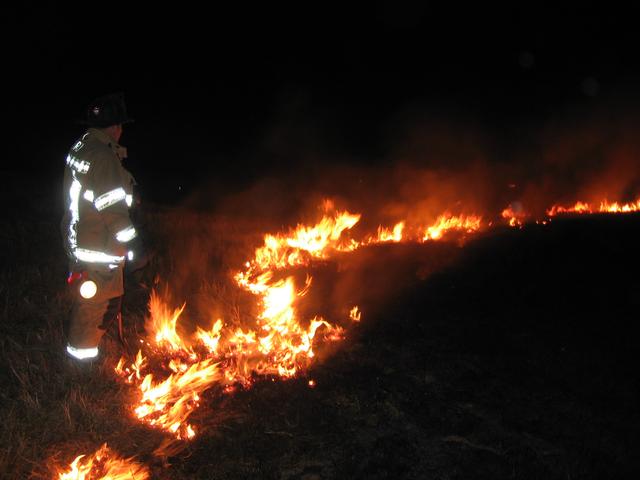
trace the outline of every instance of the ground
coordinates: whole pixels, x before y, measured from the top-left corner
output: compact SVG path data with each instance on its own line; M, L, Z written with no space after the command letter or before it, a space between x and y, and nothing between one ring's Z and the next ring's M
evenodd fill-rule
M640 376L637 370L638 341L637 310L640 303L639 255L640 218L635 214L558 219L548 225L531 225L521 229L502 228L470 239L465 243L375 247L315 267L319 304L348 295L362 306L363 320L349 331L344 342L325 354L306 374L288 381L260 380L250 389L228 394L208 390L192 420L200 435L174 456L158 460L151 453L164 436L132 420L126 404L132 392L115 378L111 370L120 353L117 343L108 341L105 361L83 368L64 358L62 324L68 312L64 255L59 245L59 212L49 202L3 215L1 231L0 326L0 469L3 478L52 478L51 465L67 465L76 455L93 451L104 442L125 456L137 456L160 479L323 479L327 478L528 479L602 479L637 478L640 471ZM125 309L131 336L143 322L147 293L155 275L170 272L169 248L159 250L151 266L159 271L130 277ZM163 234L177 227L170 208L155 211L149 241L162 246ZM233 230L216 240L220 246L233 241Z

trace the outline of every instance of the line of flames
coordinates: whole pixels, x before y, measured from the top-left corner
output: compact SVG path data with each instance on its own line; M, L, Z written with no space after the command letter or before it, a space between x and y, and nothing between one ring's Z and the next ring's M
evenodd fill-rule
M616 202L609 202L605 199L598 204L594 204L578 201L572 206L566 207L559 205L555 205L546 211L547 215L551 217L559 214L568 213L584 214L603 213L627 213L640 211L640 198L634 202L624 204Z
M546 210L546 218L534 221L540 224L546 224L551 218L563 215L568 215L575 214L579 215L592 214L608 214L631 213L640 211L640 198L633 202L626 203L618 202L611 202L605 199L597 203L592 203L580 201L575 202L575 204L567 206L559 204L555 204ZM501 217L507 221L510 226L515 227L521 227L533 216L521 208L514 208L511 204L501 212Z
M446 211L427 226L411 225L402 220L390 228L380 226L375 235L368 235L358 242L347 234L359 221L362 215L339 211L325 213L319 222L312 226L300 225L286 233L264 235L264 244L257 248L252 259L234 277L238 286L255 295L260 311L252 328L227 325L219 318L208 331L198 327L195 338L188 341L178 334L177 325L186 305L172 309L157 292L152 292L149 303L149 316L146 321L147 341L140 341L147 352L146 357L141 349L132 363L122 357L115 368L117 376L138 388L139 397L132 411L135 417L146 424L167 431L178 440L192 439L197 431L186 420L199 405L201 393L216 384L225 392L233 391L234 385L250 386L256 375L270 375L282 378L290 378L307 369L315 357L314 347L324 342L342 340L345 333L344 328L317 317L301 323L297 317L296 303L310 288L312 280L309 276L303 286L297 287L293 277L273 280L277 271L292 267L308 265L315 260L329 259L336 252L349 252L365 246L383 243L440 241L452 233L463 235L476 233L492 225L477 215L454 215ZM122 459L109 451L105 444L92 457L79 456L73 461L70 472L59 472L59 480L148 478L146 471L131 459ZM548 218L567 213L632 212L640 210L640 200L630 204L602 202L596 207L583 201L569 207L555 205L546 211ZM500 213L511 227L521 227L531 216L510 206ZM362 312L354 305L347 317L353 322L360 322ZM164 371L163 379L153 376L159 370ZM93 473L98 464L102 473Z
M276 272L285 268L308 264L314 260L329 258L333 252L352 251L362 246L391 241L398 242L411 238L426 241L441 239L448 231L475 232L481 228L481 216L454 216L448 213L441 215L433 224L423 228L415 228L413 237L406 236L403 221L390 230L379 228L377 237L370 236L359 242L342 235L360 221L360 215L344 211L325 215L313 226L299 225L286 234L265 235L264 244L256 249L254 258L245 265L246 269L234 275L237 285L256 296L260 311L252 329L225 325L221 319L216 320L210 330L198 329L194 339L188 342L178 334L176 326L185 306L173 309L154 291L149 302L150 315L146 325L149 336L145 344L152 357L160 357L163 361L151 361L140 350L134 362L128 364L122 357L115 369L118 375L139 389L140 397L132 412L141 422L167 430L181 440L192 438L196 429L185 420L198 405L201 393L215 384L230 390L234 384L250 385L255 375L271 375L282 378L290 378L307 369L315 356L316 344L344 338L344 328L317 317L302 323L297 317L296 304L310 288L312 279L308 277L304 285L297 287L292 276L273 281ZM150 370L157 371L159 362L166 366L168 377L158 380ZM356 305L347 316L353 322L361 321L361 313Z

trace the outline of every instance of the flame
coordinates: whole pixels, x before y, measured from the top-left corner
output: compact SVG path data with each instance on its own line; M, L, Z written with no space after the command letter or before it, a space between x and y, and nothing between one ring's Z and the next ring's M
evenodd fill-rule
M582 215L604 213L628 213L640 211L640 198L634 202L627 203L615 202L610 202L606 199L596 203L591 203L580 201L575 202L575 204L568 206L564 206L556 203L545 211L546 217L542 219L535 219L535 224L547 225L552 217L564 214L577 214ZM522 207L519 202L515 202L516 207L510 205L501 212L501 217L507 219L511 227L521 227L530 216Z
M305 255L317 258L326 258L327 250L341 246L339 241L343 231L350 229L360 220L360 215L337 211L335 215L324 215L316 225L310 226L299 225L287 234L265 235L264 240L264 245L256 250L254 258L250 263L250 271L254 270L265 271L269 269L278 269L288 266L300 265L308 262Z
M186 421L191 412L199 405L199 394L209 386L221 378L216 365L212 363L211 358L190 365L185 371L180 371L170 375L166 380L155 383L152 374L146 375L140 385L142 397L134 411L137 418L148 424L153 426L157 425L170 432L180 439L192 438L196 433Z
M300 224L286 233L265 234L263 244L234 276L237 285L255 296L257 313L250 325L229 325L219 318L208 331L199 327L191 341L178 334L178 323L186 305L173 309L156 291L152 292L146 324L148 339L142 344L147 353L138 352L135 360L127 366L123 358L115 368L116 375L138 388L138 399L132 410L135 417L146 424L160 428L183 440L191 438L197 433L187 420L198 406L203 391L218 384L223 392L233 391L235 384L250 386L256 375L290 378L307 369L315 359L317 346L326 342L344 339L344 329L317 316L304 320L298 317L298 304L311 287L312 277L308 276L303 285L297 285L293 276L282 277L278 272L293 267L305 266L318 259L325 260L337 252L348 252L367 245L390 242L421 242L441 240L453 231L463 235L475 233L484 227L482 216L443 212L427 227L401 220L391 228L379 227L376 234L366 235L360 241L344 234L359 222L361 215L343 211L334 211L332 203L326 202L321 220L309 226ZM509 207L500 214L513 226L520 226L528 216L517 202L518 208ZM640 209L640 200L633 204L601 203L598 210L613 212L635 211ZM549 216L564 212L586 212L594 210L590 205L580 202L569 208L555 206L548 210ZM362 319L359 307L355 305L348 314L353 323Z
M146 467L134 461L133 458L122 458L111 451L105 442L93 455L78 455L72 463L71 462L69 471L58 471L58 480L145 480L150 478L150 473Z
M210 331L206 331L198 327L197 332L197 337L207 348L211 354L216 354L218 350L218 346L220 341L223 324L221 319L217 319Z
M620 204L616 202L612 203L609 203L606 201L601 202L600 207L600 212L615 213L626 213L640 211L640 198L634 202L625 204Z
M115 368L115 372L120 376L126 379L127 383L133 383L134 379L137 380L142 380L141 373L141 369L145 366L146 358L142 355L142 351L140 349L136 356L136 360L128 367L124 367L125 361L126 361L124 357L121 358Z
M313 261L329 259L335 252L349 252L368 245L391 242L423 242L441 240L453 231L463 235L477 232L484 228L482 216L443 213L429 226L400 220L391 229L379 226L376 234L365 235L361 241L343 235L359 222L361 215L346 211L334 212L333 202L326 201L321 221L312 226L300 225L286 233L264 235L264 243L233 277L238 286L254 295L258 312L250 325L230 325L217 318L209 331L199 327L190 342L178 333L178 323L185 310L186 302L180 308L170 308L168 302L154 290L149 298L149 314L145 326L148 334L134 360L130 364L123 356L114 368L116 375L136 388L138 396L130 411L140 421L168 432L176 440L188 440L197 435L196 429L187 420L199 405L204 391L217 385L222 393L230 393L239 385L249 387L257 374L289 379L307 369L316 357L316 349L321 343L343 340L345 333L344 329L317 316L306 320L298 318L298 304L311 287L312 277L308 276L303 285L297 286L294 276L283 276L281 270L308 265ZM69 472L58 471L59 480L128 479L149 479L149 470L130 459L123 459L112 453L105 443L93 456L80 455L71 463ZM581 201L570 207L555 205L545 211L549 217L564 213L631 212L640 211L640 199L633 203L624 204L603 200L598 207ZM517 209L510 205L500 214L512 226L521 226L528 216L517 202ZM351 322L360 322L362 313L357 305L348 312ZM308 380L309 387L314 388L317 382Z
M224 392L231 391L234 384L250 386L255 375L269 375L288 379L309 367L316 355L316 346L325 342L339 341L344 338L344 329L319 317L303 320L297 317L297 304L311 287L312 277L308 276L305 284L297 286L293 276L276 279L276 272L290 267L306 265L315 259L329 259L334 252L351 251L368 244L388 242L437 240L450 231L475 232L481 228L481 217L443 214L427 229L416 226L406 235L406 221L397 222L391 230L379 226L376 236L370 235L360 242L352 238L344 238L344 232L352 229L362 216L344 211L334 211L332 203L325 203L321 220L312 226L299 225L285 234L266 234L263 245L255 250L254 257L245 263L245 269L233 275L237 285L254 295L258 312L252 325L227 325L219 318L208 332L199 326L191 342L179 336L177 325L186 305L173 309L156 291L152 292L146 324L148 339L142 345L150 352L145 356L140 350L133 363L125 367L126 361L122 358L115 369L116 374L138 389L138 401L132 409L134 416L146 424L160 428L183 440L191 438L197 433L187 420L198 404L203 391L217 384ZM356 305L350 312L349 318L354 322L360 322L361 313Z
M465 216L467 215L454 216L448 213L446 213L439 216L437 220L431 226L427 227L424 233L423 241L434 240L440 240L448 231L460 231L468 233L473 233L479 231L481 227L482 217L474 215Z
M423 242L441 240L451 232L470 234L477 232L484 226L480 215L442 213L429 227L408 226L405 220L397 222L391 229L380 226L375 235L364 236L364 240L343 237L360 221L361 215L343 211L332 212L333 205L326 202L324 214L318 223L308 226L300 224L285 234L265 234L263 245L255 249L254 255L234 277L238 286L254 295L258 312L251 325L228 325L218 318L209 331L198 327L193 339L189 342L178 333L178 322L187 304L172 309L154 290L149 301L149 316L145 325L150 336L144 346L149 352L146 356L140 350L134 362L125 367L126 361L122 358L115 369L117 375L138 388L139 397L132 411L139 420L169 432L179 439L190 439L197 433L187 420L198 406L202 392L217 384L225 392L233 390L234 383L250 387L256 374L290 378L307 369L315 358L317 345L324 342L341 340L345 333L343 328L316 316L307 320L298 318L297 305L311 287L312 277L308 276L305 284L297 286L293 276L282 277L276 273L287 268L304 266L317 259L328 259L336 252L352 251L363 246L379 243L411 241ZM598 209L580 201L571 207L554 206L546 212L551 216L566 212L623 212L640 210L640 200L631 204L601 202ZM521 207L514 209L511 205L500 213L513 226L521 226L528 216ZM348 316L354 323L362 320L359 306L354 306Z
M320 318L313 318L306 328L298 321L294 304L297 298L305 295L311 284L311 277L308 277L304 287L298 291L295 287L293 276L268 285L261 295L260 303L261 310L257 320L258 331L247 333L240 331L229 341L232 345L238 341L240 362L259 353L263 357L253 366L252 370L262 374L276 374L282 377L293 377L300 368L308 366L309 360L314 357L313 342L318 331L322 326L324 339L339 340L344 332L340 327L334 326Z
M446 212L441 215L428 227L418 226L407 227L407 221L401 221L396 223L392 229L379 226L376 235L367 236L364 241L360 242L352 240L349 249L354 250L359 247L373 244L386 243L398 243L407 241L421 242L437 240L441 240L447 233L456 231L468 234L478 232L482 227L482 217L474 215L462 215L456 216Z
M522 211L516 211L511 205L504 209L501 213L501 217L507 219L510 226L513 227L522 227L526 218L528 217L528 214Z
M234 383L251 384L253 374L290 378L308 366L315 356L314 341L320 338L324 341L336 341L343 338L343 329L320 318L313 318L305 326L298 320L295 307L296 300L304 296L312 284L311 276L299 290L292 277L270 283L271 275L261 275L249 290L257 296L260 310L253 328L245 329L241 328L225 329L221 318L216 321L209 332L199 328L195 336L202 349L187 347L187 342L177 334L176 325L185 307L172 311L154 291L150 299L149 341L145 345L156 348L151 355L160 355L160 366L169 376L160 381L154 373L141 373L151 368L151 361L139 351L134 363L126 367L122 358L115 367L116 374L138 387L139 397L133 409L134 416L146 424L163 429L181 440L192 438L197 432L186 420L198 406L202 392L214 385L227 386Z
M597 205L579 201L572 206L566 207L559 205L554 205L546 211L547 215L551 217L561 214L568 213L584 214L603 213L627 213L640 211L640 198L634 202L623 204L616 202L611 203L605 199Z
M164 345L171 349L176 350L184 349L184 344L181 338L176 331L177 320L184 310L186 303L171 312L163 301L155 291L152 291L149 302L150 302L149 310L151 314L147 321L146 330L155 332L154 341L159 345Z
M363 244L392 242L397 243L403 241L403 231L405 227L406 222L403 221L396 223L392 230L385 228L381 226L378 227L377 235L374 237L370 237L362 243L365 243Z

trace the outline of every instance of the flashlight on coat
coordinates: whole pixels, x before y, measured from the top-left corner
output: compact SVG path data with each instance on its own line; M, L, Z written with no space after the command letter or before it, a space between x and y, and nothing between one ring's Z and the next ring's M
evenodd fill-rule
M87 278L88 277L87 272L70 272L67 281L68 285L75 287L79 282L79 292L81 297L85 299L90 299L94 297L97 292L97 284L93 281Z
M86 280L81 283L79 290L81 296L86 299L89 299L94 297L97 291L97 287L96 283L91 280Z

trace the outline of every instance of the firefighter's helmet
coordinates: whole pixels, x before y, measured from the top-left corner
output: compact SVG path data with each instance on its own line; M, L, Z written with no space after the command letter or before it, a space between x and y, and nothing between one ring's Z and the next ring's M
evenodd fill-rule
M90 103L87 109L85 121L83 123L91 127L100 128L105 128L114 125L128 123L134 121L127 114L123 93L114 93L97 98Z

